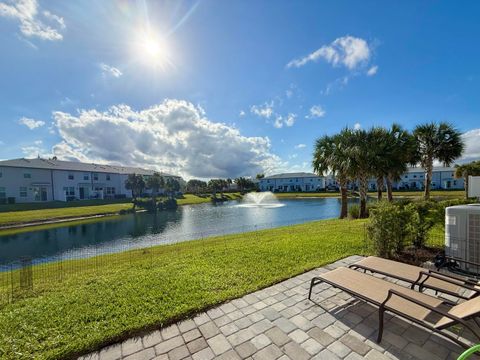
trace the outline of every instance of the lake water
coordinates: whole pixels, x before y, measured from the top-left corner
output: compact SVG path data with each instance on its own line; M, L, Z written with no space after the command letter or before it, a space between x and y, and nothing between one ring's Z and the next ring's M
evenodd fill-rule
M79 258L163 244L172 243L215 235L220 235L301 223L314 220L338 217L340 209L340 200L335 198L313 199L292 199L279 201L285 206L272 208L261 208L239 206L242 202L232 201L215 205L209 203L205 204L180 206L176 211L166 211L156 214L140 213L102 219L98 221L78 225L67 225L46 230L33 231L0 237L0 266L26 258L32 259L34 263L71 258Z

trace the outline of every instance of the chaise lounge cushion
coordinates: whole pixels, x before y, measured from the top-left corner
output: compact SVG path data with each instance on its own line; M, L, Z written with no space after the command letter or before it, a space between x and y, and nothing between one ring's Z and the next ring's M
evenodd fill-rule
M326 273L317 276L329 283L333 283L337 287L353 295L376 305L380 306L387 297L390 289L395 290L434 307L439 307L443 302L436 298L404 287L351 269L341 267ZM431 314L430 310L397 296L392 296L386 305L386 310L393 310L414 318L424 320Z
M421 271L428 270L420 267L378 257L370 256L354 264L373 270L375 272L390 275L398 279L404 280L410 283L413 283L418 280L419 275ZM461 289L457 285L431 277L423 284L426 288L443 289L452 293L459 293Z

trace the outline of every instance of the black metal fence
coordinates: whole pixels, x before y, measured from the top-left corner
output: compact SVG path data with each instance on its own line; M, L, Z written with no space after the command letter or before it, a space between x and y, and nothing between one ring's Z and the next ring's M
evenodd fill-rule
M91 275L93 278L111 270L117 264L142 262L151 266L157 266L156 258L168 251L173 255L189 250L189 244L202 247L213 256L221 256L219 249L223 251L242 251L242 245L230 246L228 238L213 242L206 239L213 237L221 237L231 234L245 234L245 238L250 240L269 241L275 247L275 238L266 239L256 231L277 227L283 224L277 223L266 223L253 226L244 226L232 228L220 234L211 232L183 234L181 239L162 239L161 233L145 235L155 237L150 246L145 247L145 242L139 242L134 238L120 244L110 245L101 244L80 249L75 249L56 256L30 258L26 257L8 264L0 265L0 305L2 306L26 297L33 297L52 290L75 277ZM345 227L345 223L321 223L312 235L321 237L323 232L345 234L345 236L354 236L362 241L367 249L366 229L364 224L352 222ZM189 240L199 240L195 243L185 242ZM245 246L251 246L252 242L245 242ZM291 228L293 234L296 228Z

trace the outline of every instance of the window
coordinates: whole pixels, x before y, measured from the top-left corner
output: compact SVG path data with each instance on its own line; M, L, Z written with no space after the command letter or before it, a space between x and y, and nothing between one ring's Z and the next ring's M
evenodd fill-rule
M94 181L98 181L98 173L93 173L93 179Z
M64 187L63 189L67 197L68 196L75 196L75 188L73 187Z
M19 193L20 197L27 197L27 187L20 187Z
M111 178L110 174L106 174L106 180L109 181L111 180Z
M89 180L89 174L88 173L84 173L83 178L83 180Z
M73 173L69 173L68 175L68 179L70 180L74 180L74 174Z
M408 175L404 175L406 176L404 177L408 179Z
M455 186L457 185L457 181L455 179L453 182L454 187Z
M0 199L5 199L6 197L6 192L5 187L0 187Z
M109 195L115 195L115 187L106 187L106 194Z
M1 171L0 173L0 177L1 179L3 175Z
M29 178L27 179L31 178L31 174L29 173L24 173L23 176L25 178Z

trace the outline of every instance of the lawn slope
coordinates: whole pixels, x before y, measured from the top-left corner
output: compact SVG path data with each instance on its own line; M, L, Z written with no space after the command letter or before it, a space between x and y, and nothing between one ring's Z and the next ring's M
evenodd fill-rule
M82 260L66 262L61 265L45 265L42 273L44 278L35 282L35 296L29 296L0 308L0 359L51 359L68 358L97 349L103 345L123 339L140 332L167 324L229 299L235 298L311 269L350 255L365 253L364 221L325 220L298 225L199 240ZM63 269L61 277L54 271L55 267ZM0 285L5 275L0 273Z

